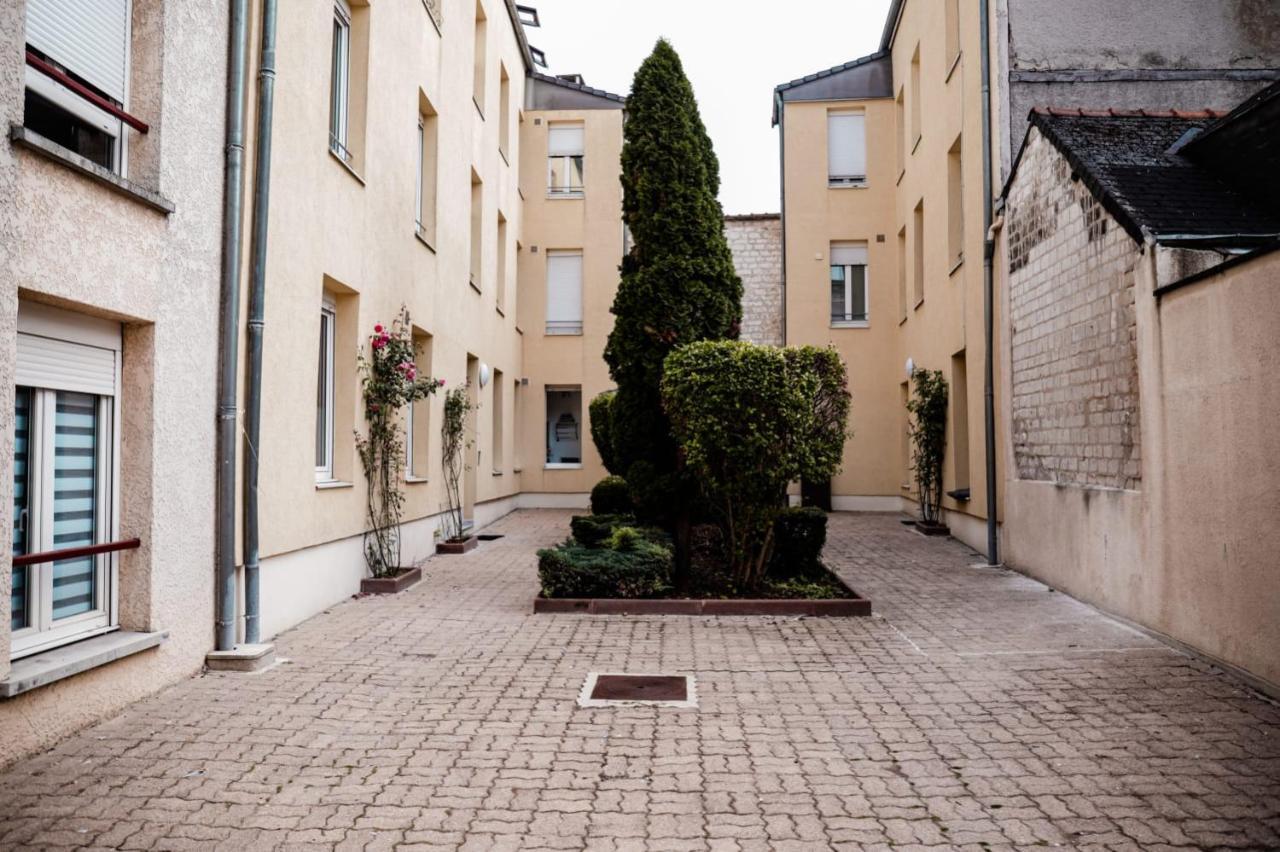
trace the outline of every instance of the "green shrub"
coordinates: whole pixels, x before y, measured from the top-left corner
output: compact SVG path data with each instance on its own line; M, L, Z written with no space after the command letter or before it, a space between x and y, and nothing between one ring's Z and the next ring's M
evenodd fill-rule
M619 476L611 475L598 482L591 491L590 504L592 513L600 515L631 514L634 510L626 480Z
M783 510L778 516L774 525L774 547L769 566L769 576L776 581L788 581L795 578L807 578L821 570L820 556L826 540L827 530L827 513L815 507L796 507Z
M672 563L671 549L643 539L637 534L625 550L584 547L571 541L557 547L538 551L540 582L543 596L550 598L611 597L624 598L639 598L657 596L668 589Z
M912 415L909 426L912 449L912 466L918 490L921 521L937 523L940 517L945 453L948 386L942 372L917 368L912 375L913 387L912 397L907 404L908 412Z
M614 447L612 405L616 391L604 391L592 399L589 405L589 420L592 439L606 469L613 474L622 474Z
M573 539L579 544L585 547L599 547L604 545L608 538L612 535L615 528L633 524L635 519L629 515L619 514L615 515L599 514L572 516L570 524Z

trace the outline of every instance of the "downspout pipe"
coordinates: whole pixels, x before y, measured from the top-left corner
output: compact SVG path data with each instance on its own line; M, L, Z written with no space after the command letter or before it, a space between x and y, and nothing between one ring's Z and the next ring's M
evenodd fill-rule
M224 173L222 271L220 291L220 348L216 451L217 609L215 629L215 648L221 651L232 650L236 641L236 562L235 557L237 384L240 276L243 199L244 142L248 0L232 0L230 6Z
M991 147L991 78L989 8L990 0L980 0L981 88L981 110L983 161L984 307L984 402L987 535L987 563L992 566L999 565L997 501L996 430L994 390L994 269L995 240L992 231L993 200L992 181L993 169Z
M276 70L277 0L264 0L258 84L258 100L250 267L251 271L247 340L244 493L245 643L252 644L260 642L260 583L258 480L262 390L263 337L265 321L264 312L274 89Z

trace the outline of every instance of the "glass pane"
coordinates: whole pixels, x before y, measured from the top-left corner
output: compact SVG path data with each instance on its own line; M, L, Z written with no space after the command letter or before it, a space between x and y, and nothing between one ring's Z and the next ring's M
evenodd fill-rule
M833 320L841 320L846 319L845 284L845 268L841 266L831 266L831 316Z
M851 319L858 320L865 320L867 315L866 302L866 284L865 279L866 267L861 265L849 266L850 284L849 288L850 296L850 303L847 308L851 314Z
M564 185L564 177L563 170L564 158L560 157L551 157L549 160L549 188L553 191L562 189Z
M329 462L328 455L328 384L329 366L328 362L329 344L328 337L331 332L330 317L327 313L322 313L320 326L318 371L317 378L316 444L315 464L317 468L327 468Z
M29 526L29 463L31 392L30 388L18 387L16 391L14 461L14 504L12 538L12 554L16 556L30 552L28 536ZM11 587L11 630L17 630L29 625L28 594L28 577L29 567L13 568Z
M95 541L97 506L98 399L93 395L58 391L56 401L54 453L53 548L60 549L92 545ZM95 609L95 557L86 557L54 561L53 566L53 619L57 620Z
M571 172L570 189L574 191L579 191L583 189L584 185L584 157L582 155L571 157Z

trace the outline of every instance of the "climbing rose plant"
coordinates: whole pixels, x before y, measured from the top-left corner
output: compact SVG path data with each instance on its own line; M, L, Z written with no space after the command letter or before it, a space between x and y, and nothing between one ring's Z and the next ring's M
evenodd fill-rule
M464 521L463 514L462 479L465 468L463 460L464 451L472 444L466 433L467 418L473 406L469 394L469 383L446 391L441 429L442 447L442 465L446 502L442 525L442 533L446 541L460 541L464 539L463 532Z
M926 523L939 522L943 480L943 466L945 455L948 385L941 371L918 369L912 375L913 393L906 406L911 417L909 426L912 449L912 466L918 490L921 520Z
M401 472L405 463L400 412L403 407L433 394L445 381L418 375L415 363L416 350L408 311L404 306L389 328L376 323L367 348L358 354L358 363L368 431L366 435L356 434L356 444L367 483L367 529L364 536L365 559L373 577L393 576L401 566L400 533L404 496L399 486Z

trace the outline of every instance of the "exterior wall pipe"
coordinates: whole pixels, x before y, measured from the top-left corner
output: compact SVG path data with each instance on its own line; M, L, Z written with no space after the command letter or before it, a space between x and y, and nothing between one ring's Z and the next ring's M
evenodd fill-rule
M235 550L235 512L238 342L243 190L244 139L248 0L233 0L230 6L227 105L222 233L223 237L220 312L219 394L217 416L216 510L217 548L216 582L217 606L215 644L216 650L231 650L235 644L236 573Z
M989 565L999 565L997 501L997 483L994 387L994 283L993 266L995 243L992 231L993 194L992 190L991 115L990 103L991 83L989 6L990 0L980 0L981 88L981 109L983 161L984 305L984 402L987 530L987 559Z
M245 642L250 644L260 642L258 486L259 470L259 440L261 420L262 375L265 287L274 88L275 77L277 0L264 0L263 9L256 138L249 310L247 329L247 358L244 481Z

